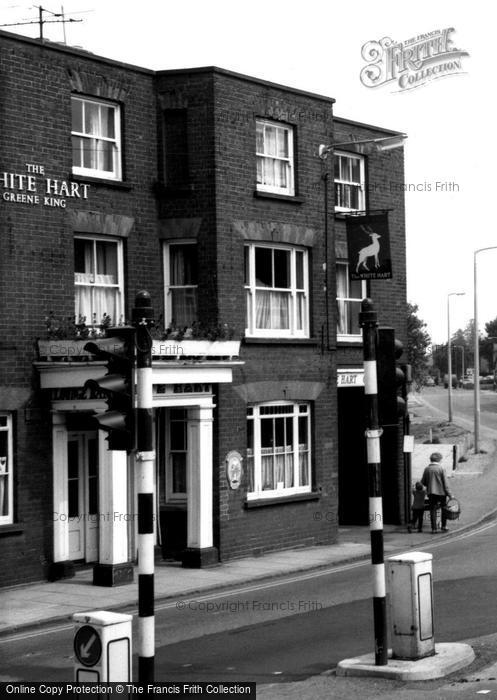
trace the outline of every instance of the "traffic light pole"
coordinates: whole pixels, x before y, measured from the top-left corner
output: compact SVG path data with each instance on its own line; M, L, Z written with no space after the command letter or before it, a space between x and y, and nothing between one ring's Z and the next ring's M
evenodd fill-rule
M381 475L380 438L382 432L379 425L377 367L376 359L377 337L377 314L370 299L363 299L359 321L363 331L364 383L367 424L366 434L367 442L370 535L371 541L371 557L373 569L373 600L375 651L375 665L388 665L388 655L386 613L386 595L383 532L383 517Z
M136 378L137 394L136 424L137 430L136 455L138 501L138 666L138 678L140 683L150 683L154 681L155 642L154 591L154 522L153 518L154 498L154 474L155 456L153 436L152 395L152 340L149 329L153 315L149 292L142 291L137 294L133 311L133 321L136 328L136 340L137 374Z

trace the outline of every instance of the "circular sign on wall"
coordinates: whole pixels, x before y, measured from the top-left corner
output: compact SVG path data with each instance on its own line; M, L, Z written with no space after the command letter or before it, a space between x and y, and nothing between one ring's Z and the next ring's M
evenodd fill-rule
M226 457L226 472L228 483L231 489L237 489L240 485L243 472L242 463L243 459L239 452L235 451L230 451Z
M95 666L101 658L102 646L99 634L96 629L89 625L84 625L77 630L74 640L74 649L76 657L81 664L88 667Z

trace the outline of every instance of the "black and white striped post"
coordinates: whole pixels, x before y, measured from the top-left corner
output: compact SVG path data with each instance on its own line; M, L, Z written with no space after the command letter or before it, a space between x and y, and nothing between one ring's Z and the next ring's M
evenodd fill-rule
M385 570L384 559L382 494L381 477L380 437L382 432L379 425L376 351L377 347L377 315L371 299L363 299L360 311L359 322L363 332L364 386L367 426L366 435L367 445L370 537L371 541L371 558L373 570L373 604L375 647L375 665L387 665L388 661Z
M154 596L154 521L153 517L154 495L154 479L155 457L153 436L152 389L152 340L149 327L152 323L153 313L150 294L144 290L136 295L133 313L133 322L136 328L137 370L136 382L137 390L136 425L137 432L135 461L137 472L136 482L138 493L138 663L138 678L141 683L154 682L155 640Z

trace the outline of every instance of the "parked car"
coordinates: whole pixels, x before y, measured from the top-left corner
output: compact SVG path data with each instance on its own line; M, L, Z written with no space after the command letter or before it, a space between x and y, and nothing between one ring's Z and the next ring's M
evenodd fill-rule
M433 377L429 376L426 376L424 380L424 385L428 387L435 386L435 381Z

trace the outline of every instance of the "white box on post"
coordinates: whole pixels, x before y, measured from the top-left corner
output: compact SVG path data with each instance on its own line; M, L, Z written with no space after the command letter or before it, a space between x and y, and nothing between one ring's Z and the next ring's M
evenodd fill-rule
M132 678L132 669L131 665L132 653L132 615L103 611L92 611L94 612L78 613L74 614L75 630L74 642L75 666L74 681L81 683L106 682L130 682Z
M432 555L428 553L416 552L411 552L388 558L387 563L388 584L390 601L390 613L392 636L392 657L399 659L420 659L435 654L435 646L433 616L433 594Z

